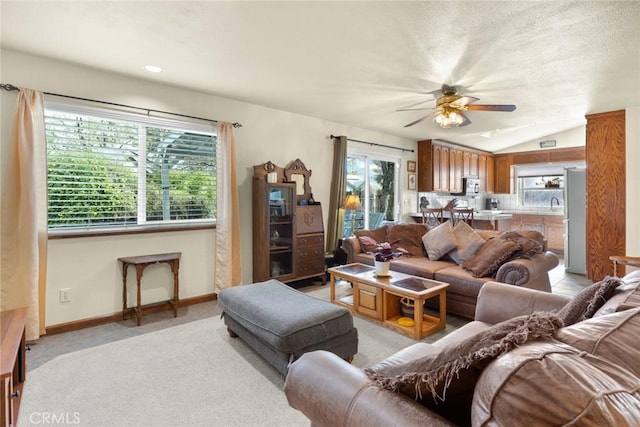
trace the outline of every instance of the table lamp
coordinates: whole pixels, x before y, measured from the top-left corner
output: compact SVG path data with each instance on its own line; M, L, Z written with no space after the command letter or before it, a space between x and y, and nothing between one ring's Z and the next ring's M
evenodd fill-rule
M343 203L342 208L348 210L352 210L351 217L351 226L352 236L356 234L354 234L355 228L354 230L355 224L355 210L361 210L362 206L358 195L348 194Z

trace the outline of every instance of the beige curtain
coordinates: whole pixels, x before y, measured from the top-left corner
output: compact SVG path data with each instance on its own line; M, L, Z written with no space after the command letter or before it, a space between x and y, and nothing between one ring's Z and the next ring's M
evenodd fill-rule
M235 149L235 143L232 124L219 122L217 126L217 195L215 277L214 289L216 293L225 288L242 284L242 272L240 242L239 207L237 185Z
M346 185L346 174L347 140L346 136L334 137L334 146L332 172L331 189L329 203L329 208L328 227L326 241L326 252L332 253L337 247L338 241L342 236L344 228L344 223L345 211L341 207L344 200Z
M43 96L41 92L22 88L18 93L10 140L7 146L1 201L0 231L1 235L0 248L1 253L0 294L0 303L2 310L6 310L21 307L28 307L28 315L26 329L26 340L33 340L45 333L45 296L47 253L47 193L46 170L46 145L44 127L44 117Z

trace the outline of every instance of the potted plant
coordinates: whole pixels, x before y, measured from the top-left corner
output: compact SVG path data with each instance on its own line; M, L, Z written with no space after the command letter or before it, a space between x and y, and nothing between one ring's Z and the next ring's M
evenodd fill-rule
M393 244L397 243L397 241L391 243L385 242L377 244L375 252L375 274L378 276L389 276L390 261L395 258L402 256L402 254L408 252L401 248L397 248L395 252L392 247Z

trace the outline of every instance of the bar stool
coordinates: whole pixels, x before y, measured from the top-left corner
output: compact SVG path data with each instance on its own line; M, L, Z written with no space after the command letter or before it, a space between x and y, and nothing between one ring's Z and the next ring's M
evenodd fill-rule
M614 269L613 276L618 277L617 272L617 265L619 264L627 266L640 267L640 257L635 257L619 256L615 255L608 258L613 262Z
M464 221L472 227L474 223L474 209L470 208L466 209L457 209L455 208L451 210L451 217L453 222L452 225L456 225L460 221Z
M443 208L422 208L423 223L431 227L435 227L439 225L443 222Z

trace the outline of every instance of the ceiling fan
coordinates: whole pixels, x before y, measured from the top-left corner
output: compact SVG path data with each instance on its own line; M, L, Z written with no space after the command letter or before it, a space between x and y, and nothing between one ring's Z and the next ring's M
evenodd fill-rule
M473 105L479 98L457 95L457 89L453 86L443 85L441 90L443 95L436 99L436 104L435 111L404 126L405 127L410 127L428 118L433 116L433 122L443 128L447 128L465 126L472 122L462 113L465 111L494 111L511 112L516 109L516 105ZM413 111L417 110L434 109L432 108L419 108L417 109L401 109L396 111Z

